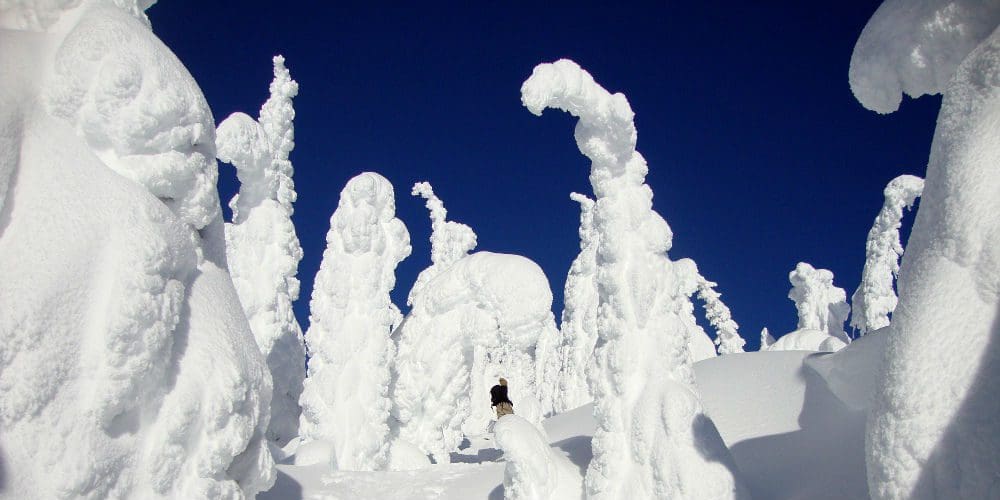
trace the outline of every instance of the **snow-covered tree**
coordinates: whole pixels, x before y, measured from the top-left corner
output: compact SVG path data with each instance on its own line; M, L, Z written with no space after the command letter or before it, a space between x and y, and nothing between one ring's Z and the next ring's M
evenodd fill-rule
M885 365L881 377L876 377L875 402L868 417L866 448L868 483L872 498L944 499L949 498L996 498L998 491L997 472L1000 468L1000 401L996 389L1000 380L1000 220L1000 143L997 139L1000 116L1000 1L928 0L919 2L888 0L872 16L858 40L851 62L850 81L855 95L865 107L883 113L896 110L904 92L912 96L941 93L943 99L931 148L921 201L898 276L899 301L885 339Z
M419 274L409 294L407 304L412 305L415 296L421 292L425 284L445 269L461 258L465 256L476 247L477 241L476 235L470 227L464 224L447 220L447 211L441 199L435 195L433 188L429 182L417 182L412 189L412 195L423 197L426 201L426 206L429 211L432 225L431 242L431 259L432 265Z
M904 251L899 234L904 208L910 208L923 190L923 179L910 175L902 175L890 181L884 190L884 204L868 234L866 245L866 258L860 285L852 297L852 309L851 326L857 329L863 335L869 332L889 325L889 315L895 308L898 301L893 284L899 270L899 260Z
M571 265L564 288L564 306L560 328L562 342L560 346L561 367L558 385L559 394L555 402L555 411L564 412L588 403L592 400L586 377L587 366L592 360L594 348L597 342L597 321L598 295L596 279L596 259L597 243L593 225L593 213L594 201L586 196L578 193L571 193L570 198L579 203L581 209L579 235L581 251Z
M651 209L652 191L643 181L648 170L644 158L635 150L636 136L632 110L623 94L610 94L572 60L538 65L521 89L523 104L537 116L547 107L562 109L580 118L575 133L579 149L592 160L591 179L596 197L593 218L597 238L598 342L588 379L595 398L595 415L599 427L593 438L593 456L586 477L587 498L737 498L745 492L734 475L735 466L721 437L702 409L687 348L686 328L679 315L680 303L690 300L674 292L672 264L665 253L671 246L672 234L665 220Z
M715 290L717 283L709 281L701 275L698 285L698 296L703 302L708 322L716 331L715 345L719 347L719 354L728 354L744 352L745 340L738 334L738 324L732 319L730 310L721 299L721 294Z
M447 220L444 205L427 183L417 183L413 192L426 198L432 221L432 266L420 273L409 298L412 309L400 328L393 399L393 413L400 425L399 438L433 456L437 462L449 461L448 453L457 448L463 433L471 435L484 432L493 415L489 402L489 390L501 376L508 380L515 411L529 421L540 425L540 416L548 410L539 402L539 381L551 376L548 394L551 402L558 374L558 333L551 310L552 296L547 278L537 264L524 257L486 252L468 253L475 244L475 235L468 226Z
M543 431L517 415L506 415L497 422L494 431L496 444L504 453L505 468L504 473L504 500L545 500L554 498L559 488L562 477L558 454L549 444L548 438Z
M760 333L760 351L768 350L768 349L775 341L774 337L770 334L768 328L764 326Z
M351 179L341 193L337 209L331 216L326 248L316 279L310 304L310 326L305 337L310 359L301 400L302 408L301 434L304 440L318 440L328 442L332 450L331 465L340 470L379 470L387 466L389 449L390 369L395 354L390 335L392 326L398 322L399 311L391 302L390 293L395 284L395 268L411 251L408 230L395 215L395 200L392 185L380 174L365 172Z
M703 278L698 270L697 265L691 258L681 258L671 264L670 271L673 276L672 282L673 288L671 294L679 299L675 301L674 308L686 332L688 350L692 363L718 356L715 344L707 333L697 321L695 314L695 306L692 299L697 292Z
M240 182L240 191L230 202L234 221L226 226L226 253L232 277L258 346L266 360L274 383L268 438L281 446L297 435L300 415L299 400L305 375L305 351L301 328L291 307L299 294L299 283L296 275L302 252L291 217L295 193L292 178L293 170L287 156L293 145L291 139L293 132L291 98L297 93L297 83L291 80L280 55L274 58L274 80L271 85L271 95L262 108L260 123L242 113L234 113L220 124L217 133L218 159L235 165ZM275 121L278 108L286 120Z
M9 182L5 218L0 235L0 408L0 442L4 498L251 498L274 483L275 472L265 436L272 384L225 265L223 226L216 184L215 122L201 90L179 60L153 34L143 10L149 2L3 2L0 85L0 163L13 151L18 175Z
M846 301L846 292L833 284L834 276L831 271L824 269L816 269L808 263L800 262L788 276L792 287L787 297L795 303L798 314L797 330L814 330L823 332L848 344L850 339L844 330L844 325L850 312L850 307Z

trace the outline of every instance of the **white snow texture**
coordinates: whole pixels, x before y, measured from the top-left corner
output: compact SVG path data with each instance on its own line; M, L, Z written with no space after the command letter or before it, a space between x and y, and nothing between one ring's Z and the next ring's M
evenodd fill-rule
M926 1L920 2L888 1L869 21L852 58L865 62L862 73L870 81L890 82L877 89L892 90L890 83L916 81L943 95L920 204L899 274L899 303L888 328L882 377L876 378L875 401L867 424L866 455L869 486L873 498L943 499L948 498L997 498L1000 494L1000 398L995 397L1000 374L1000 224L1000 137L997 133L1000 108L1000 1ZM921 54L922 70L914 76L911 65L894 64L900 54ZM868 90L852 78L852 85L866 107Z
M399 314L389 295L395 284L395 267L411 253L409 233L404 225L395 215L394 189L388 180L376 173L366 172L351 179L341 193L338 207L331 217L326 248L314 288L310 305L310 326L305 337L310 359L302 398L301 434L305 440L329 441L333 455L329 464L340 470L378 470L386 468L389 458L390 367L395 356L390 334Z
M0 304L0 438L5 498L250 498L273 483L275 474L265 438L271 390L270 379L225 267L221 216L215 184L214 120L199 88L175 56L152 34L135 2L123 9L116 2L95 0L74 3L3 2L0 35L0 173L17 175L6 191L18 201L0 208Z
M575 466L549 445L549 440L544 430L515 415L505 415L498 420L494 430L496 445L503 451L505 463L504 478L504 500L543 500L560 498L580 498L579 476Z
M866 245L866 258L861 281L851 300L852 311L851 326L857 329L862 335L889 325L889 315L895 308L898 301L893 284L899 270L899 260L904 251L899 234L904 208L910 208L923 190L923 179L910 175L903 175L891 180L884 190L885 201L868 234Z
M690 307L689 297L678 293L672 263L664 253L670 248L672 234L665 220L651 209L652 191L643 181L648 170L644 158L635 150L636 136L632 110L623 94L611 94L595 82L590 74L568 59L537 66L521 87L522 103L537 116L547 107L562 109L579 118L575 133L579 149L592 161L590 178L596 197L592 223L597 237L598 337L595 362L587 375L595 398L595 415L598 427L592 442L594 455L585 478L587 498L741 498L745 492L735 477L735 465L711 420L704 413L696 391L685 326L680 316L685 303Z
M291 144L293 111L290 101L297 91L297 85L290 78L280 55L274 58L275 79L271 86L272 93L261 112L262 124L243 113L235 113L221 123L217 131L218 158L236 166L241 189L231 202L233 222L225 225L227 258L232 277L258 346L266 360L274 383L268 438L282 447L297 435L300 415L299 401L305 375L305 349L301 330L291 305L299 297L299 284L296 275L302 252L291 218L295 195L290 163L287 159ZM275 108L282 110L278 115L289 119L277 121L269 118L277 113L267 111Z
M789 276L789 280L792 286L788 296L795 304L798 314L797 331L808 330L823 332L846 345L851 341L844 329L844 325L850 313L850 307L846 301L846 292L833 284L834 276L831 271L824 269L817 269L805 262L799 262Z
M867 108L880 113L890 113L898 109L904 93L915 98L922 95L942 93L967 54L989 36L996 26L1000 10L1000 0L888 0L883 3L868 22L857 41L850 63L849 79L852 90L859 102Z

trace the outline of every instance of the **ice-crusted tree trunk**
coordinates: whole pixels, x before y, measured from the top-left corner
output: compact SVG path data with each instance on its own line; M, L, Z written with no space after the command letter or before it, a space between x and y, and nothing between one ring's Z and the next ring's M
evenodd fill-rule
M266 360L274 383L268 438L281 447L297 435L300 415L299 399L305 374L305 350L301 328L291 306L299 297L299 282L296 276L302 252L291 217L296 196L292 179L293 170L287 156L294 145L292 119L294 115L291 100L297 93L298 86L290 77L281 55L273 58L274 78L270 86L271 95L261 109L259 123L243 113L234 113L220 124L217 132L218 158L236 166L241 190L230 202L234 221L226 225L227 257L231 274L258 346Z
M851 326L857 329L861 335L889 325L889 316L896 307L898 300L893 284L899 270L899 260L904 251L899 234L904 211L913 205L922 192L924 183L923 179L912 175L903 175L891 180L884 190L885 201L868 234L866 245L866 258L860 285L853 295L851 302L852 309Z
M395 215L395 200L392 185L382 176L372 172L365 172L351 179L342 191L337 209L331 216L326 248L315 283L310 306L310 326L305 337L310 358L302 398L301 436L306 440L321 440L330 444L332 451L331 464L335 469L367 471L384 469L388 463L390 398L388 393L394 349L390 336L392 326L398 321L398 310L391 302L390 293L395 284L395 268L411 251L408 230Z
M593 215L594 201L583 194L571 193L570 198L579 203L581 211L579 233L581 251L571 265L564 288L564 307L560 327L562 341L560 347L561 367L558 385L559 393L555 406L557 412L567 411L592 401L586 375L588 365L592 362L594 348L597 342L597 325L598 293L596 279L596 261L597 243L593 225Z
M798 314L797 330L815 330L823 332L846 343L851 342L843 327L850 313L850 307L846 301L846 292L833 284L834 276L831 271L824 269L817 269L805 262L800 262L788 276L792 287L787 297L795 303Z
M899 271L899 301L887 333L883 371L876 381L875 395L866 430L866 461L870 494L876 499L996 498L1000 493L1000 401L996 391L1000 378L1000 194L1000 132L1000 1L886 1L871 18L857 42L851 62L850 79L854 94L867 108L883 113L896 111L904 92L914 97L927 93L944 94L930 153L920 205Z
M521 88L522 103L537 116L547 107L562 109L580 118L575 133L579 149L592 160L591 179L595 194L594 225L597 236L598 334L595 363L587 376L595 397L595 415L598 427L593 439L594 456L586 474L587 498L738 498L745 491L736 480L734 463L712 422L704 413L694 384L692 365L687 351L686 330L678 315L676 302L689 299L673 294L671 262L666 256L673 236L665 220L651 209L652 191L643 181L648 170L644 158L635 150L636 136L632 111L624 95L609 93L573 61L564 60L537 66Z
M266 439L272 384L227 270L221 209L218 197L214 118L199 87L183 65L152 32L144 12L149 2L88 0L80 2L3 2L0 29L5 31L0 49L0 122L6 129L0 144L16 151L16 176L7 189L17 204L4 204L0 244L0 340L0 447L3 451L3 496L13 498L252 498L273 483L275 474Z

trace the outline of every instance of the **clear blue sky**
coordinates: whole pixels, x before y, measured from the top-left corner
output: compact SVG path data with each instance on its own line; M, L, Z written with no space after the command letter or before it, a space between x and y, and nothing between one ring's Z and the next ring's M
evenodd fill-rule
M479 236L479 250L522 254L540 263L553 287L556 317L561 313L564 278L578 250L578 205L567 197L572 190L590 194L588 160L578 152L573 137L574 119L550 109L539 119L520 106L519 87L535 65L565 57L575 60L609 91L625 93L637 115L638 149L649 162L655 208L675 231L671 258L692 257L706 277L716 282L751 348L756 348L760 328L767 325L776 337L795 328L796 318L786 277L799 260L834 271L836 284L852 295L861 275L866 234L882 203L882 187L903 172L923 176L940 98L907 99L898 113L882 117L859 106L850 92L846 75L854 42L879 2L768 2L762 7L742 2L659 2L636 6L508 3L392 6L378 1L343 4L299 1L238 3L168 0L148 10L154 31L178 56L200 84L218 122L236 110L255 115L268 94L272 55L282 53L301 90L296 100L296 148L292 153L298 197L294 219L305 255L299 270L303 293L295 309L304 329L308 324L308 301L324 247L329 217L347 180L365 169L380 172L395 185L398 215L410 230L414 253L400 265L394 299L401 307L418 272L429 265L429 219L421 199L408 195L413 182L429 180L449 210L449 218L470 225ZM237 189L233 168L220 164L220 191L225 203Z

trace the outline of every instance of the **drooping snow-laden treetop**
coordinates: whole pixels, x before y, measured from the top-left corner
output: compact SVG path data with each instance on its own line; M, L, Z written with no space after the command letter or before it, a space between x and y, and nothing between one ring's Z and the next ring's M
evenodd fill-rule
M866 25L857 42L850 62L849 81L856 98L867 108L880 113L890 113L898 109L903 93L915 98L927 94L937 94L942 92L967 54L994 31L1000 12L1000 0L887 0L881 5Z
M431 257L432 265L420 273L409 293L407 304L413 305L414 298L423 288L425 284L445 268L465 256L476 247L477 241L476 235L470 227L464 224L447 220L447 211L441 199L434 193L433 188L429 182L419 182L414 184L412 191L412 196L422 196L426 201L426 206L430 212L432 231L430 238L431 244Z
M521 88L522 102L533 114L540 115L545 108L561 109L579 118L574 134L580 151L592 161L590 178L596 197L593 220L597 239L598 343L588 375L595 402L594 414L598 427L593 439L594 456L589 465L585 479L588 498L614 499L663 497L740 498L744 490L735 478L732 458L713 425L698 426L697 422L711 422L703 412L695 387L691 360L687 351L688 329L681 315L691 307L689 295L679 292L674 264L665 254L672 244L672 233L666 221L652 209L652 190L644 183L648 168L642 155L635 150L637 136L631 107L623 93L611 94L574 62L566 59L537 66Z
M903 175L891 180L884 190L884 204L869 232L866 244L866 258L860 285L852 297L852 309L851 326L857 329L863 335L870 331L876 330L889 325L889 315L897 306L897 297L892 284L899 270L899 260L904 251L900 238L900 229L904 208L910 208L923 191L924 179L910 175Z
M703 302L707 319L716 331L716 338L714 342L718 346L720 354L728 354L744 352L743 348L745 341L738 333L739 326L732 318L730 309L721 299L721 294L715 290L717 283L709 281L699 274L697 295Z
M869 491L873 499L997 498L1000 457L1000 404L996 389L1000 380L1000 328L1000 218L1000 139L1000 1L946 0L887 0L871 18L858 41L852 60L851 88L864 106L879 112L895 111L901 90L913 96L939 92L943 95L918 211L899 272L899 303L885 337L884 364L877 379L866 429L866 463Z

